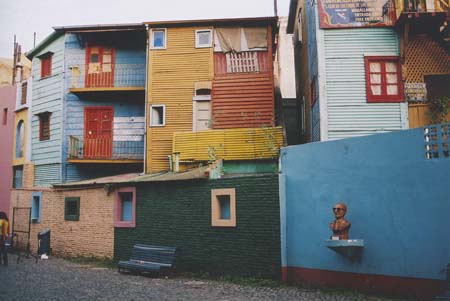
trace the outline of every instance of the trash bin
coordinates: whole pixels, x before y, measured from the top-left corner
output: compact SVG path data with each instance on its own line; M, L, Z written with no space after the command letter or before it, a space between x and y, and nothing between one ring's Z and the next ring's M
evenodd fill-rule
M38 233L38 255L46 254L49 255L50 251L50 230L48 229Z

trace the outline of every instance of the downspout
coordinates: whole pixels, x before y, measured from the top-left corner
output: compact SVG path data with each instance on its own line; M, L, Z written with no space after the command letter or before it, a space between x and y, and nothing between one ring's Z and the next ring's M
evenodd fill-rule
M148 86L149 76L149 39L148 24L145 24L146 36L146 63L145 90L145 110L144 115L145 119L144 126L145 124L144 139L144 159L143 170L142 174L146 174L147 166L147 140L148 118L148 90L149 84Z

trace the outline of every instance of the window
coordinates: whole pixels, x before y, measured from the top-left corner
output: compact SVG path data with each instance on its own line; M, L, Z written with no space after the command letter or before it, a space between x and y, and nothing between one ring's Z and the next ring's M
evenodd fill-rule
M401 74L401 69L398 57L377 57L365 56L366 80L366 86L367 102L403 102L403 90Z
M66 221L79 221L80 211L80 197L65 197L64 217Z
M13 169L13 188L19 189L23 187L23 167L22 165L20 166L14 166Z
M236 207L235 188L229 189L213 189L211 192L211 222L213 227L236 227Z
M39 223L41 220L41 205L42 193L40 192L36 192L38 193L32 193L31 200L31 222L34 223Z
M4 108L3 110L2 121L2 125L7 125L8 109L9 108Z
M212 47L212 30L196 30L195 33L195 47L198 48L205 48Z
M21 105L26 104L27 92L27 83L25 82L26 83L22 83L21 90L21 99L20 103Z
M165 106L163 105L153 105L151 106L150 117L150 125L153 126L164 126L165 124Z
M43 78L48 77L52 75L52 57L53 53L49 52L48 52L39 57L41 61L41 78Z
M166 47L166 29L152 29L151 34L151 49L165 49Z
M45 112L38 115L39 119L39 139L40 141L49 140L50 138L50 117L51 113L49 112Z
M17 158L21 158L23 157L24 149L24 121L22 120L20 120L17 125L16 130L16 138L15 153L15 157Z
M136 196L136 189L133 187L129 187L125 188L120 188L116 190L115 195L114 218L114 223L115 227L135 227L135 218Z

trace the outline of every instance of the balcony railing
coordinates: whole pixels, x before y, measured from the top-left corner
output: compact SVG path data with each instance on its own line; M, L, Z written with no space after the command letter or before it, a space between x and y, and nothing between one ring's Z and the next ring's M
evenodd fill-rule
M120 64L96 65L90 64L74 65L70 66L69 78L70 88L99 88L138 87L143 88L145 85L145 63L141 64Z
M100 138L83 140L83 136L69 136L68 157L69 160L143 160L144 152L144 142L143 135L133 136L135 141L114 141L110 138Z

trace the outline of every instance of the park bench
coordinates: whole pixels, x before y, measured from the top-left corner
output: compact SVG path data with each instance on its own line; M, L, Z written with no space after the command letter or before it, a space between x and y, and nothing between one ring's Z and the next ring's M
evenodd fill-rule
M175 263L175 257L176 247L158 246L141 244L137 244L133 246L131 257L129 261L119 261L118 265L119 273L123 270L127 270L131 272L138 272L140 273L147 272L159 273L163 270L168 269L173 267Z

